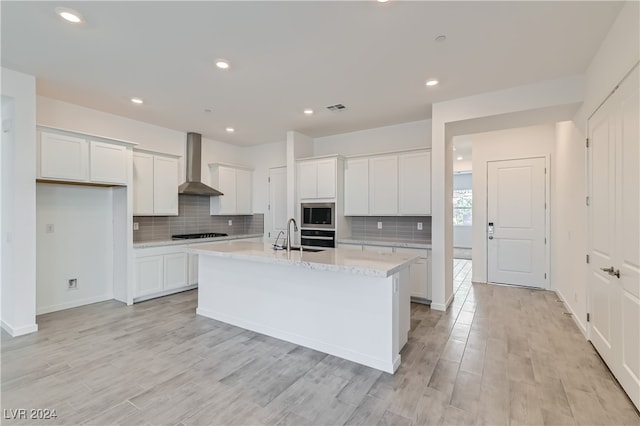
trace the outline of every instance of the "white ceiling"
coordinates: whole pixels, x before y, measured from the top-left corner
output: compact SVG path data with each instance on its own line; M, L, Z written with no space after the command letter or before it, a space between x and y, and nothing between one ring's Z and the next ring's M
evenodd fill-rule
M181 131L196 131L208 138L239 145L250 145L284 140L286 131L295 130L316 137L430 118L431 103L584 72L619 11L622 2L603 1L405 2L391 0L385 4L372 1L271 2L267 1L212 2L158 1L122 2L78 1L1 1L2 66L37 76L38 94ZM75 26L62 22L53 11L58 6L70 7L81 13L87 22ZM213 64L219 57L231 61L231 69L220 71ZM337 114L324 107L343 102L349 109ZM438 78L442 84L433 88L424 87L426 79ZM133 96L144 98L145 104L137 107L128 101ZM312 107L317 113L309 118L301 111ZM441 33L448 37L442 44L433 40ZM227 125L238 129L233 135L224 132Z

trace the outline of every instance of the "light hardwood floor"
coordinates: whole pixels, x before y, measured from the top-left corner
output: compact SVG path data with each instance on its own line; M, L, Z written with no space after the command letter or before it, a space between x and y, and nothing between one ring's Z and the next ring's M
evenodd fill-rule
M191 291L126 307L118 302L107 302L40 316L38 333L14 339L2 334L2 409L35 408L56 409L58 417L53 421L3 420L2 424L295 424L414 424L418 425L509 424L640 424L640 418L589 343L585 341L553 292L470 283L470 262L456 261L456 299L446 314L413 304L410 339L403 351L401 368L393 375L195 315L197 292Z

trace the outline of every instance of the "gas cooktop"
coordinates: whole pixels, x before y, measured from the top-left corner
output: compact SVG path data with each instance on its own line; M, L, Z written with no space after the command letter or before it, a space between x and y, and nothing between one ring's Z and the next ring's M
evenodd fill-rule
M172 239L176 240L185 239L212 238L215 237L221 237L228 236L228 234L224 233L196 233L194 234L184 234L174 235L173 234Z

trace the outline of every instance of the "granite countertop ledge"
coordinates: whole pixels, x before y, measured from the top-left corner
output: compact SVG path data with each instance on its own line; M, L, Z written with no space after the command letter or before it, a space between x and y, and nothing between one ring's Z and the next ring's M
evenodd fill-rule
M263 234L249 234L231 235L222 237L190 239L172 240L162 240L138 242L134 242L133 248L145 248L167 246L175 245L198 244L234 240L252 238L262 238Z
M401 254L366 252L359 252L347 249L328 249L318 252L302 252L293 249L289 254L284 250L274 250L271 244L241 241L235 241L222 245L203 245L188 248L189 252L198 254L202 256L211 256L239 260L249 262L269 263L314 270L329 271L368 276L373 277L388 277L418 260L418 256L410 254Z
M406 248L427 249L431 249L432 247L431 240L423 240L401 241L393 239L371 239L349 238L343 238L335 241L340 244L371 245Z

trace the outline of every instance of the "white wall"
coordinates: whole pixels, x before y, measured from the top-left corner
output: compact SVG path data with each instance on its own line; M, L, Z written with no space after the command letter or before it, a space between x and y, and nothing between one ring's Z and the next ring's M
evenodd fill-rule
M45 313L101 301L113 299L113 256L114 255L112 189L107 188L49 184L38 184L36 191L37 285L37 314ZM73 290L68 289L67 285L70 278L78 278L78 288ZM54 232L46 233L46 224L54 225Z
M487 161L504 160L520 158L549 156L553 153L555 145L555 124L534 126L468 135L466 137L471 138L473 146L473 197L473 249L472 280L476 282L487 282L487 237L486 232L487 214ZM556 175L553 165L555 160L551 157L551 182ZM551 211L556 208L552 203L550 207Z
M573 110L574 106L583 99L584 78L578 75L462 98L434 104L432 119L432 281L433 285L432 298L432 308L444 310L453 299L452 249L453 241L451 199L453 163L452 137L463 133L452 133L458 128L466 128L466 133L473 133L474 126L479 129L490 124L494 129L497 124L502 128L516 127L513 123L531 122L535 124L540 117L545 117L547 122L554 122L567 119L564 115ZM482 173L475 169L475 147L474 150L474 173ZM465 126L455 126L459 123Z
M35 77L2 68L1 73L3 103L11 101L13 106L12 131L2 135L2 183L0 196L2 200L2 217L0 237L2 241L2 281L1 285L2 303L1 319L3 329L15 336L38 331L35 319L36 305L35 301L36 285L35 199L36 113ZM8 111L3 105L3 114Z
M352 132L317 138L313 141L313 154L317 156L337 154L345 157L365 154L380 153L410 149L431 147L431 119Z
M286 166L286 141L278 142L243 148L254 170L253 177L253 212L266 214L269 202L269 185L268 180L270 168Z
M565 302L582 331L586 334L586 315L588 311L587 298L588 290L586 286L587 268L585 257L588 248L587 211L585 200L587 193L585 182L585 140L587 136L587 119L640 58L640 2L630 1L625 3L617 18L586 71L585 101L572 121L559 123L557 127L555 158L556 169L564 171L552 180L554 187L552 203L558 208L552 209L552 230L555 230L551 248L553 258L560 260L552 264L552 277L557 293Z

